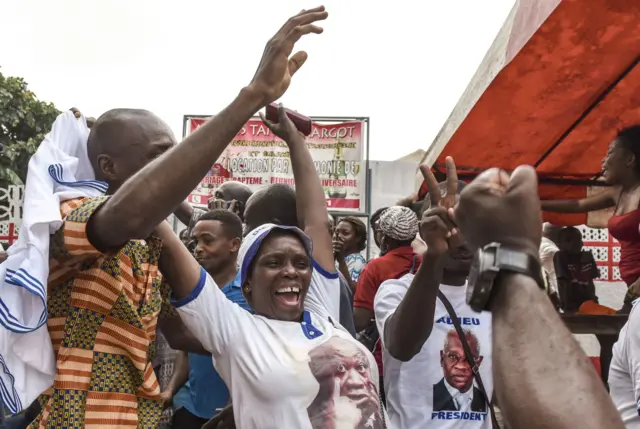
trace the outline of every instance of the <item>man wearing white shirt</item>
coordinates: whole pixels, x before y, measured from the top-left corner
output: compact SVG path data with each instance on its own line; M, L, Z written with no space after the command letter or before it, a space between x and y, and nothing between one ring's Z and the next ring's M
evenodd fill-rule
M420 233L427 246L422 263L416 273L383 282L376 294L374 302L375 318L383 347L384 380L390 426L399 429L492 429L492 419L488 404L493 392L492 366L492 318L489 312L475 313L466 302L467 280L473 254L453 225L449 213L459 199L458 193L465 184L458 182L452 160L447 158L448 177L446 183L438 184L428 168L421 166L430 190L421 214ZM457 319L472 356L467 357L455 327L453 316ZM478 369L486 395L478 387L472 368ZM456 316L449 313L440 296L449 302Z

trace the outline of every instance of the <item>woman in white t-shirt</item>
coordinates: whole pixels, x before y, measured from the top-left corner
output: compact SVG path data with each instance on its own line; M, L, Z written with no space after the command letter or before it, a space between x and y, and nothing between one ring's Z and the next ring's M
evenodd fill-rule
M331 237L328 232L325 195L303 136L298 132L281 107L277 126L266 121L266 125L288 145L296 187L297 209L273 217L274 221L283 222L282 217L297 217L306 230L255 221L257 191L247 203L245 217L249 232L243 241L238 258L243 295L256 314L250 314L228 300L211 278L188 253L171 231L161 234L164 241L163 256L169 262L161 267L178 299L174 304L186 325L213 357L215 368L230 389L236 426L245 429L348 429L385 429L384 411L379 400L378 371L373 356L339 324L340 293L339 274L335 272ZM261 209L262 218L275 208L266 203ZM267 198L274 189L265 190L263 197Z
M339 294L338 277L328 278L325 270L313 264L311 240L298 228L264 224L246 236L239 253L240 275L245 297L257 314L252 315L227 299L207 273L202 269L197 285L190 294L174 303L184 323L213 356L215 367L230 389L237 426L244 428L282 428L347 429L384 428L383 410L379 400L378 373L373 356L338 324L338 301L333 297Z

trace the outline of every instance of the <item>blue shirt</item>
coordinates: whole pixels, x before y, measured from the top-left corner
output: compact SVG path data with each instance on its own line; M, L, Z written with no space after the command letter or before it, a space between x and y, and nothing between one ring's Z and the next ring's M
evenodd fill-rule
M190 353L188 356L190 369L189 380L175 396L173 402L176 410L183 407L196 416L203 419L209 419L213 417L216 409L225 407L229 400L229 392L227 386L213 367L212 357ZM229 300L239 305L247 311L251 311L242 294L239 273L232 282L224 286L221 290Z

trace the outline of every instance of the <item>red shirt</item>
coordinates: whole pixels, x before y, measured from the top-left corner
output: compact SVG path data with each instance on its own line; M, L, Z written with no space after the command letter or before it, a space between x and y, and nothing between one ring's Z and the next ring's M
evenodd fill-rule
M629 286L640 278L640 234L638 226L640 222L640 208L626 214L612 216L608 222L609 233L620 242L621 252L619 264L620 275L625 283Z
M374 312L374 301L375 295L378 289L383 282L390 279L398 279L410 272L414 263L414 253L411 246L406 246L391 250L384 255L369 261L361 273L357 285L354 297L354 307L359 307ZM374 356L378 365L380 375L383 375L382 360L382 353L380 344L378 343L374 352ZM421 258L418 254L413 271L416 271L421 261Z

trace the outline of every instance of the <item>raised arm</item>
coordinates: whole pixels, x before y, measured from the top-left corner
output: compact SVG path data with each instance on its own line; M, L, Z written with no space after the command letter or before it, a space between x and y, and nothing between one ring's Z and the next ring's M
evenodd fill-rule
M395 310L386 320L382 327L384 345L392 357L403 362L408 362L419 353L432 332L437 294L442 279L443 263L443 255L434 255L427 253L424 257L424 261L417 271L408 290ZM379 320L379 305L385 305L376 299L375 305L376 311L376 320ZM383 283L380 289L382 293L388 285Z
M163 240L163 247L160 259L159 266L161 271L171 288L173 299L180 300L190 295L195 287L200 282L201 272L201 267L193 256L179 239L166 221L163 221L155 230L156 235Z
M328 224L329 220L324 191L310 153L306 145L305 138L295 127L292 121L287 117L284 109L281 104L278 111L279 119L278 125L268 121L260 113L261 117L266 126L277 136L284 140L288 144L296 189L297 210L298 221L305 232L313 240L313 258L324 270L332 273L336 271L334 263L332 238L329 233Z
M423 261L405 295L395 311L387 320L383 328L385 345L389 352L395 359L406 362L418 354L429 337L433 327L437 293L442 282L444 261L449 251L451 244L450 240L456 233L449 211L453 209L456 199L458 180L453 158L448 157L446 161L447 169L447 192L445 197L441 197L440 187L428 166L422 164L420 168L428 187L430 199L426 199L420 226L420 234L427 244L427 251L424 255Z
M158 323L158 327L165 337L171 349L204 355L210 355L211 353L205 349L201 343L186 326L179 315L170 318L164 317L160 317Z
M493 356L494 382L501 409L511 427L526 427L532 429L564 429L575 428L596 429L601 428L622 429L624 426L592 364L561 320L550 302L532 278L514 274L501 277L492 310L493 318Z
M545 200L541 201L541 207L543 211L566 213L585 213L605 209L616 205L617 197L619 190L618 188L609 188L600 193L582 199L574 200Z
M499 274L493 286L489 308L493 315L493 355L494 383L501 409L510 427L525 427L529 429L571 429L575 428L596 429L602 428L620 429L624 426L605 389L585 354L561 320L545 295L533 279L521 274L504 273ZM462 233L471 244L478 247L494 242L538 258L541 230L541 217L535 170L530 167L519 167L510 177L504 172L497 169L488 170L476 178L462 193L455 217Z
M235 100L182 142L146 166L126 182L104 205L93 217L90 227L91 242L101 249L116 249L131 239L148 237L156 226L170 215L195 187L222 153L233 138L257 110L282 96L289 86L291 78L306 60L307 54L301 51L291 56L295 43L305 34L323 32L314 23L327 17L323 6L307 11L303 11L288 20L267 44L257 71L250 84L241 90Z
M212 354L231 353L233 349L246 345L244 338L251 338L253 325L251 314L227 298L213 280L198 263L193 256L174 233L168 223L164 221L155 230L156 235L164 241L159 267L171 288L174 307L178 313L176 317L168 318L160 317L160 328L172 347L178 349L201 354ZM244 332L247 337L238 337L238 332Z
M192 206L188 202L184 201L174 210L174 214L178 219L183 224L188 228L190 225L194 210Z

